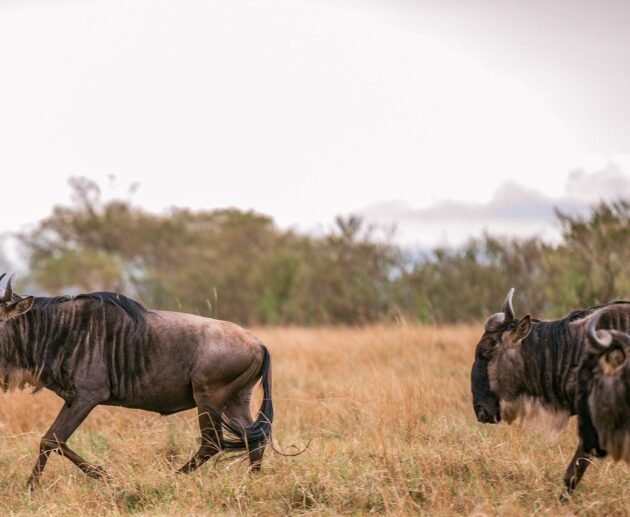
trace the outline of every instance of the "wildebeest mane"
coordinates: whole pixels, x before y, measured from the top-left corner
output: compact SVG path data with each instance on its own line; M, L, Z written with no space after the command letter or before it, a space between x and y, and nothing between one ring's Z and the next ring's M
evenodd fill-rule
M567 409L574 414L575 376L582 357L585 328L581 325L571 324L588 317L600 308L630 303L623 300L616 300L609 303L584 309L578 309L571 312L561 319L551 321L533 320L533 326L530 335L523 340L523 344L529 351L523 354L525 361L526 379L533 384L529 387L536 393L548 404L555 409Z
M526 381L531 384L528 391L541 397L548 404L555 409L560 409L572 405L570 394L565 390L567 377L571 374L571 370L576 367L580 356L580 347L574 345L570 323L579 317L576 311L557 321L535 321L530 334L522 341Z
M567 315L560 319L551 321L544 320L533 318L532 321L536 323L561 324L566 324L588 316L594 312L604 305L584 309L577 309L570 312ZM619 303L617 302L610 302L613 303Z
M67 399L72 397L74 387L71 374L80 367L88 368L93 364L106 364L113 399L131 395L138 378L146 368L150 355L147 351L148 338L146 316L151 312L139 303L120 294L109 292L95 292L73 296L35 297L31 310L12 322L12 350L4 350L5 354L13 354L13 364L25 371L36 372L39 377L38 389L46 385Z
M145 323L145 316L148 311L143 305L119 293L105 291L86 293L73 296L68 295L49 297L34 297L34 306L44 308L48 308L55 305L74 300L89 300L111 305L120 309L126 313L136 324L141 325Z

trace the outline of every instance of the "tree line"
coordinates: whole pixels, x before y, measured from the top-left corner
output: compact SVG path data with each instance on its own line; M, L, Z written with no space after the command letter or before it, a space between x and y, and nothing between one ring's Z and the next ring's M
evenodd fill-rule
M278 228L270 217L251 211L224 209L195 211L177 207L164 214L155 214L133 205L130 200L103 200L99 186L86 178L71 178L72 204L55 206L50 215L18 236L29 267L29 276L20 283L50 294L111 290L128 294L152 308L178 310L250 324L356 324L397 319L439 323L479 321L498 310L509 287L516 286L515 307L541 317L557 317L576 307L589 306L630 295L630 202L623 200L595 205L586 217L555 211L562 238L554 245L538 239L499 238L486 233L455 249L439 248L420 255L409 253L355 216L337 217L333 228L322 235L308 235Z

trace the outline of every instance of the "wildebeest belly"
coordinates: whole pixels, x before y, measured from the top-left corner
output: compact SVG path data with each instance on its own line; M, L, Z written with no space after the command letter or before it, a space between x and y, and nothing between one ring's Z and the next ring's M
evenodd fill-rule
M156 412L165 415L171 414L196 407L191 384L187 384L171 385L160 385L144 386L138 390L137 394L126 398L117 400L112 399L105 404Z

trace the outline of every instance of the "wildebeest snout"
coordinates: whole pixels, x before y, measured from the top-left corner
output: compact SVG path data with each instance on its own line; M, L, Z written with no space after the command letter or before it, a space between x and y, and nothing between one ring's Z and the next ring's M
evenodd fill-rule
M488 404L480 403L475 404L474 408L477 419L480 423L497 423L501 421L499 406L492 401L491 407L488 407Z

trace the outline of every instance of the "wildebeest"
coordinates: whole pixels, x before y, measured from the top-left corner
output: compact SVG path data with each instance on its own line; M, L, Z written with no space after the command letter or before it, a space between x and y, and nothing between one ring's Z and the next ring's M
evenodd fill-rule
M166 415L197 407L201 438L199 449L178 471L184 473L191 472L221 450L247 450L252 471L260 469L265 444L270 437L273 412L271 393L271 359L267 348L254 334L232 323L183 313L151 310L120 294L105 292L55 297L24 297L13 294L10 279L0 299L0 381L4 391L32 384L36 390L47 388L61 397L65 402L57 418L41 440L38 458L28 481L29 488L37 482L52 451L65 456L90 477L99 478L106 474L102 467L90 464L68 447L67 440L93 409L99 404L141 409ZM259 379L262 385L263 399L256 420L252 419L249 408L252 389Z
M471 375L473 406L478 421L485 423L496 423L503 419L510 423L518 418L526 419L533 414L545 412L558 430L567 424L569 416L577 414L578 397L577 392L578 373L584 356L587 322L596 310L603 309L603 314L599 323L601 328L630 331L630 302L621 300L611 302L606 305L573 311L562 319L550 321L536 320L527 315L519 319L515 314L512 303L514 289L511 289L505 299L502 311L491 316L486 322L483 335L477 345ZM564 483L568 494L573 490L583 475L589 463L591 451L583 448L581 441L565 473Z
M578 428L583 449L597 456L611 455L615 461L622 460L630 463L630 367L628 359L630 352L630 334L616 330L597 330L601 317L605 315L605 311L598 311L591 317L587 328L588 344L579 374L578 387Z

